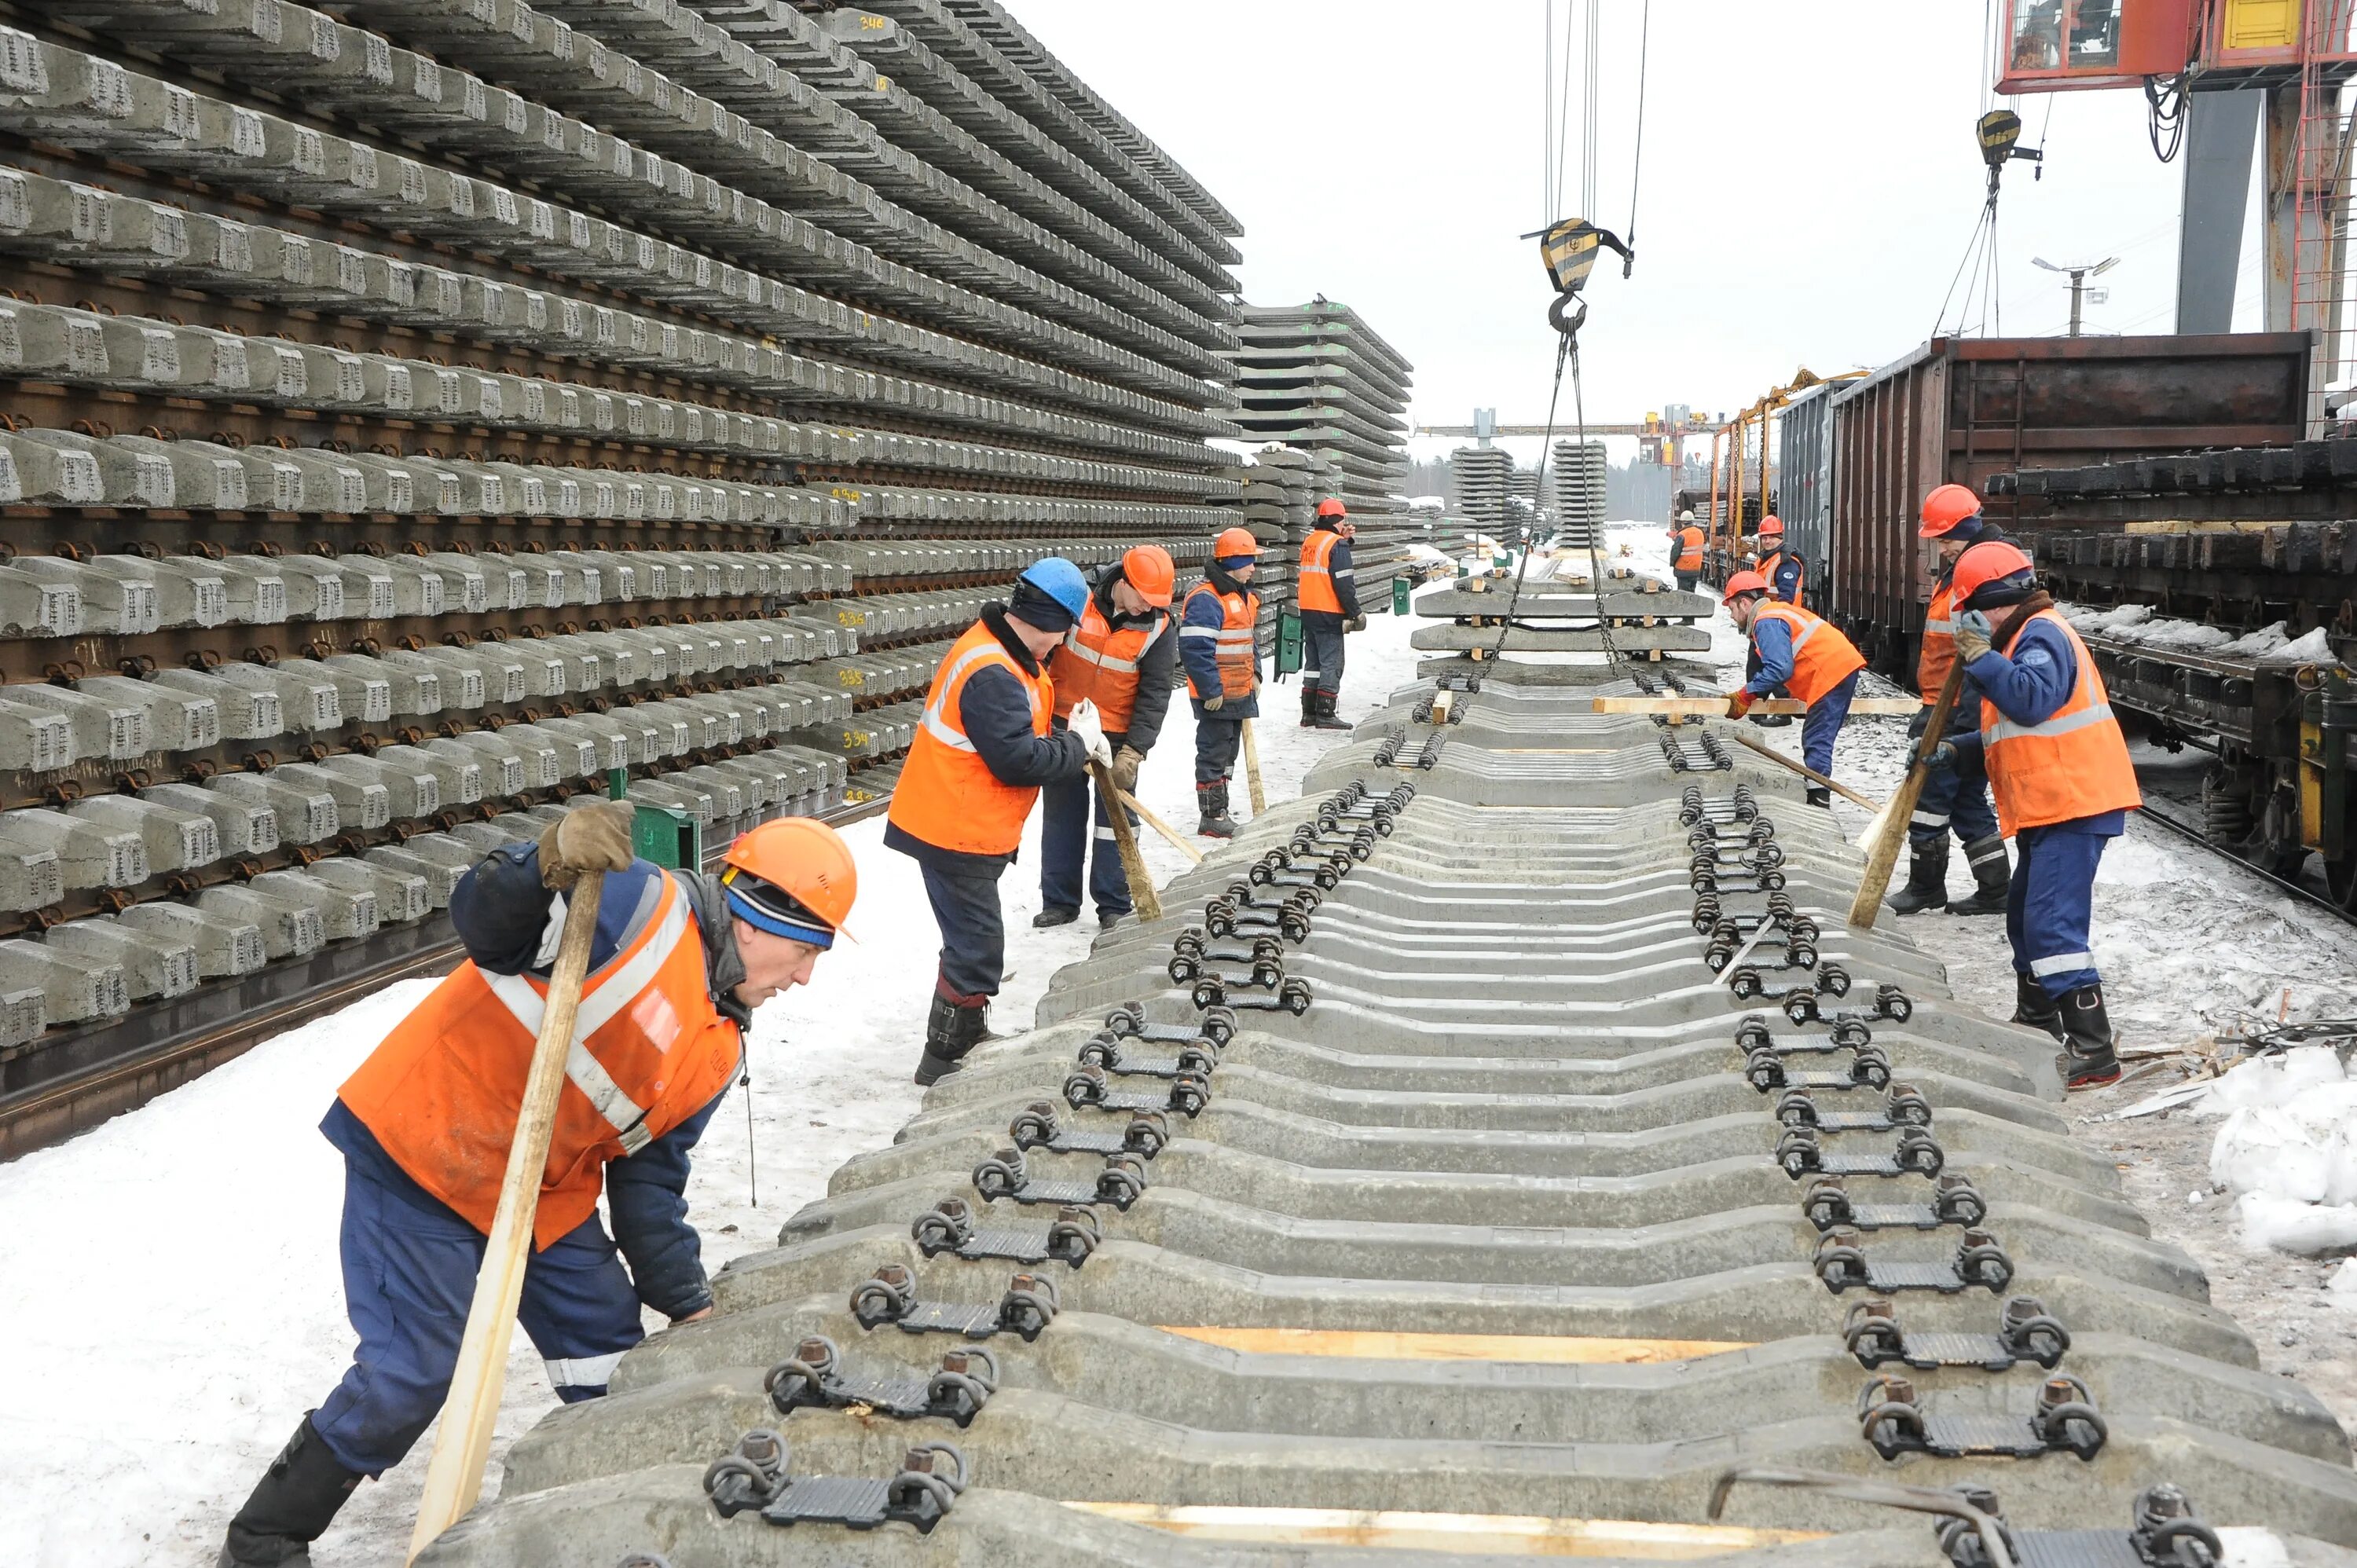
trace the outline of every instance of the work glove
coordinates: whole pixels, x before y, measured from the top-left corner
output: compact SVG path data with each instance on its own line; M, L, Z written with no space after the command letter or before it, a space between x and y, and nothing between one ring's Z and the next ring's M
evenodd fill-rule
M1222 709L1225 703L1225 699L1223 693L1214 693L1200 700L1200 705L1205 713L1217 713Z
M1959 757L1958 748L1953 742L1942 741L1934 748L1926 760L1928 768L1933 770L1946 771L1953 768Z
M1739 720L1746 716L1756 701L1755 695L1747 690L1738 690L1727 697L1727 717Z
M1910 740L1919 740L1927 727L1930 711L1929 706L1921 706L1910 718L1906 733Z
M1355 633L1363 631L1367 628L1368 619L1364 614L1351 616L1346 620L1344 628L1346 632Z
M1978 610L1966 610L1954 618L1953 636L1958 656L1968 665L1976 659L1991 650L1990 634L1993 629L1987 617Z
M1110 768L1114 758L1098 712L1092 702L1084 699L1075 704L1067 717L1068 732L1081 740L1087 757L1092 763Z
M537 844L538 862L544 886L558 891L570 890L583 873L626 871L634 860L632 832L636 807L628 800L608 800L574 810L544 831Z
M1111 774L1114 788L1123 794L1135 795L1139 774L1146 754L1125 744L1115 751Z

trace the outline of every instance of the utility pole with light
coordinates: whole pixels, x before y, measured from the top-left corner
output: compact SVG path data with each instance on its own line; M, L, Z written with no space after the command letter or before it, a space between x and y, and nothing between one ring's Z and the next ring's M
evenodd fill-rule
M2033 264L2042 269L2069 275L2072 302L2067 335L2074 338L2083 335L2083 303L2104 304L2107 297L2107 290L2086 290L2086 279L2100 275L2117 263L2120 258L2115 256L2095 263L2074 265L2058 265L2040 258L2033 258Z

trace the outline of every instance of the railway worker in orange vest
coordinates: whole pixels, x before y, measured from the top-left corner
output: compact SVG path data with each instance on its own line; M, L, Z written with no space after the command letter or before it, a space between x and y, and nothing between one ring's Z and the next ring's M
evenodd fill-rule
M1304 647L1301 727L1339 730L1351 727L1337 714L1339 691L1345 666L1345 632L1363 630L1367 625L1358 595L1351 542L1354 533L1342 500L1329 497L1318 502L1315 525L1303 544L1296 583L1297 608L1302 620Z
M1677 525L1671 530L1673 544L1673 570L1679 591L1693 591L1697 585L1704 563L1706 537L1705 532L1696 522L1692 509L1685 509L1680 514Z
M1139 769L1159 736L1175 683L1177 639L1169 609L1175 588L1175 564L1160 545L1135 546L1092 581L1087 606L1069 642L1056 650L1049 664L1057 718L1063 722L1079 701L1093 701L1114 757L1110 776L1117 790L1135 795ZM1037 929L1073 924L1079 918L1084 860L1101 928L1109 928L1133 910L1131 893L1114 841L1111 817L1114 802L1097 793L1091 835L1089 780L1078 778L1045 785L1042 794L1041 910L1032 922Z
M565 1402L603 1395L613 1365L642 1337L641 1305L679 1323L705 1316L713 1301L684 1196L692 1150L725 1093L743 1074L743 1032L761 1004L806 981L852 911L858 877L849 848L833 829L804 818L770 822L736 840L719 876L662 869L633 857L630 806L607 802L577 808L532 843L493 850L457 884L448 911L468 958L401 1021L344 1084L320 1127L347 1164L340 1245L348 1312L360 1340L344 1380L300 1424L229 1527L220 1565L298 1564L361 1480L397 1465L438 1412L449 1386L505 1172L568 893L585 872L604 873L590 965L541 1191L518 1316Z
M1005 956L998 883L1020 845L1024 824L1042 787L1082 779L1092 759L1110 765L1112 755L1092 702L1073 704L1061 729L1054 727L1055 689L1045 664L1086 613L1090 590L1077 565L1048 556L1024 571L1006 603L990 603L940 664L889 809L884 843L918 860L942 938L936 981L916 1083L928 1086L957 1069L967 1052L987 1036L987 1006L1001 984Z
M1258 544L1249 531L1238 526L1225 530L1213 541L1213 558L1183 603L1178 646L1197 721L1196 784L1199 800L1199 834L1222 838L1232 837L1236 825L1229 814L1229 781L1240 747L1243 721L1257 716L1259 597L1247 587L1256 569Z
M1978 733L1961 745L1943 744L1938 759L1976 744L1993 789L2001 830L2015 837L2018 854L2009 896L2007 927L2018 981L2015 1021L2044 1028L2064 1046L2059 1064L2072 1090L2112 1083L2121 1073L2090 938L2092 887L2104 846L2125 831L2125 813L2141 805L2141 794L2124 736L2090 651L2037 585L2029 558L2009 542L1986 541L1966 549L1953 572L1955 647L1981 696Z
M1785 528L1780 518L1771 513L1761 520L1758 534L1760 555L1756 569L1768 582L1772 598L1798 607L1803 604L1805 561L1784 545Z
M1965 749L1953 768L1930 770L1909 825L1910 872L1906 886L1887 901L1898 916L1939 908L1964 917L2007 913L2011 870L1977 750ZM1953 633L1953 572L1963 551L1977 541L2000 537L1982 518L1980 499L1966 486L1944 483L1929 493L1921 509L1919 536L1933 541L1940 560L1920 648L1917 683L1923 705L1910 724L1910 738L1920 736L1956 657ZM1950 717L1947 737L1963 738L1977 734L1981 696L1966 676ZM1968 898L1950 901L1946 886L1951 830L1964 848L1977 890Z
M1806 705L1802 738L1804 762L1816 772L1831 777L1835 739L1846 718L1865 660L1843 632L1810 611L1770 597L1770 581L1760 574L1742 571L1727 580L1724 601L1738 627L1748 633L1760 667L1744 687L1728 699L1730 717L1744 718L1754 702L1781 686ZM1809 804L1830 808L1831 793L1826 787L1812 783L1805 791Z

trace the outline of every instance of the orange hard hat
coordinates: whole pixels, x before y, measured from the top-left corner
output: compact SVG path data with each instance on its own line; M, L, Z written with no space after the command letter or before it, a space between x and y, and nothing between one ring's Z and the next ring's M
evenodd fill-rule
M2029 556L2015 544L2002 540L1986 540L1969 546L1959 557L1951 579L1953 602L1961 607L1990 607L2018 602L2034 587L2034 565ZM1983 605L1975 605L1975 594L2001 584L2019 591L1992 595Z
M1765 576L1755 571L1738 571L1729 577L1724 587L1722 604L1731 604L1736 597L1747 593L1768 593L1770 585Z
M1171 601L1175 585L1175 566L1168 552L1158 545L1146 544L1134 547L1124 553L1121 564L1124 578L1155 607L1168 607Z
M1961 484L1948 483L1935 488L1926 498L1921 507L1919 538L1935 538L1946 535L1964 521L1978 515L1983 509L1980 499L1972 489Z
M1258 542L1249 531L1241 527L1232 527L1221 532L1213 542L1212 553L1214 558L1222 560L1236 557L1256 557L1259 550Z
M1329 498L1320 500L1317 508L1317 516L1321 519L1330 517L1339 518L1347 516L1347 507L1339 498Z
M1760 537L1781 537L1784 532L1784 526L1780 518L1771 513L1762 519L1757 530Z
M834 828L810 818L784 818L759 825L738 837L728 848L721 878L732 913L760 929L828 948L836 934L850 936L845 923L857 896L857 869L849 845Z

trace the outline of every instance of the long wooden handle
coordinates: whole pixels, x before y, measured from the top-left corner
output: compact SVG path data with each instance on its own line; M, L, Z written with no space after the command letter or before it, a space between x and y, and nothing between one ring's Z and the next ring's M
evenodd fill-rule
M1894 868L1899 850L1906 839L1905 826L1910 820L1930 770L1930 758L1942 742L1963 684L1964 660L1953 660L1930 712L1909 771L1862 844L1867 845L1867 863L1846 919L1852 929L1867 929L1874 925Z
M1759 741L1738 727L1734 731L1735 738L1750 749L1784 768L1837 793L1868 811L1879 813L1886 809L1884 804L1810 768L1804 763Z
M1727 714L1727 700L1723 697L1599 696L1592 699L1590 712L1685 717L1719 717ZM1914 698L1857 698L1847 710L1850 716L1889 716L1911 717L1922 705ZM1748 711L1756 714L1804 715L1808 704L1791 698L1768 698L1755 701Z
M1161 919L1163 912L1151 874L1144 861L1125 808L1121 804L1123 794L1114 785L1109 768L1092 761L1089 766L1107 814L1137 917L1145 922Z
M479 1500L497 1413L501 1403L508 1351L532 1244L538 1201L596 927L603 873L583 874L567 896L567 910L495 1215L429 1466L407 1561L414 1559Z
M1258 819L1267 809L1254 720L1246 719L1243 723L1242 746L1246 767L1249 791L1254 817Z
M1120 804L1135 811L1145 822L1189 858L1190 864L1200 864L1204 857L1202 853L1157 814L1130 794L1115 790L1113 796Z

